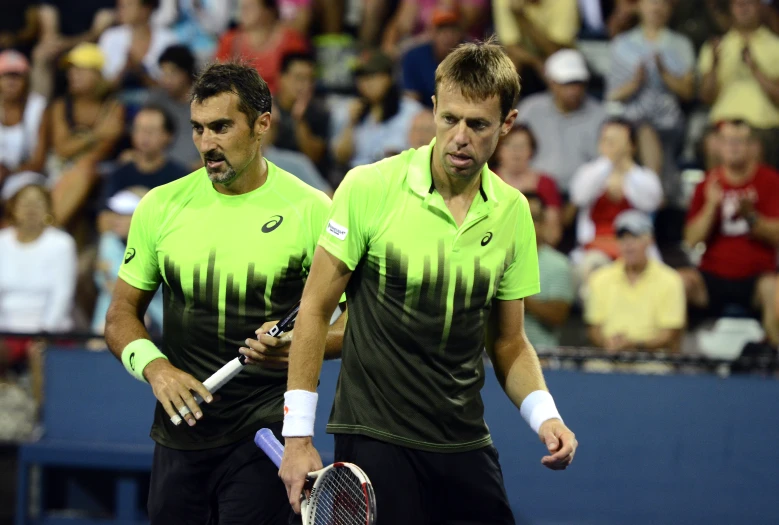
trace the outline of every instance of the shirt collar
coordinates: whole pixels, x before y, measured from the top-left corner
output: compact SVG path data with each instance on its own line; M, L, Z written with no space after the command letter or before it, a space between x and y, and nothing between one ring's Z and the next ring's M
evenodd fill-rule
M414 152L410 160L406 178L409 186L413 192L424 198L433 192L434 187L431 170L431 158L436 139L434 138L429 145L421 147ZM497 205L497 200L495 190L495 175L485 163L481 173L480 197L483 202L493 207Z

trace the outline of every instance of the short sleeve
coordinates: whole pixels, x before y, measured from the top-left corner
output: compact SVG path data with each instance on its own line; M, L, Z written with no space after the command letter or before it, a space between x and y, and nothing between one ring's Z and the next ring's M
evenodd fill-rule
M544 300L550 300L563 301L571 304L575 298L575 288L571 269L568 265L567 260L563 258L547 269L545 270L552 273L551 278L544 281L548 286L544 293Z
M712 67L713 61L713 54L712 47L710 43L706 43L701 49L698 61L698 67L697 67L699 75L704 75L710 72Z
M158 215L161 204L154 197L157 192L151 191L144 196L133 214L124 259L119 271L119 277L132 286L139 289L149 291L155 290L161 281L161 277L157 257L157 233L160 223Z
M779 218L779 173L770 169L764 178L766 185L759 189L758 200L756 207L758 212L773 219Z
M350 270L354 270L369 248L373 220L381 207L382 196L385 192L381 188L381 174L377 172L375 167L367 166L363 168L357 168L350 171L336 190L327 223L318 244L344 263Z
M663 306L658 310L657 326L662 329L680 329L684 327L686 323L686 302L684 285L680 276L676 272L668 275L668 281L663 291L663 298L660 302Z
M507 46L520 44L520 34L518 26L510 8L511 0L493 0L493 18L495 27L495 31L502 45Z
M523 196L519 204L521 208L513 259L503 275L498 287L496 298L500 300L512 300L521 299L540 292L540 282L537 247L535 230L527 201Z

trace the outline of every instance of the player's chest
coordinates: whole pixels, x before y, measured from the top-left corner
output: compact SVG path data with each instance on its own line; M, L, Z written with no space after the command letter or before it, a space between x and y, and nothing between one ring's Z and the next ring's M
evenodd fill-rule
M300 230L301 225L297 215L287 208L243 207L192 206L182 210L173 222L162 224L157 247L157 256L161 266L166 259L175 261L178 266L189 267L202 264L215 265L223 271L243 273L251 269L265 273L275 273L278 269L298 264L306 256L308 248L303 241L309 236L303 236Z

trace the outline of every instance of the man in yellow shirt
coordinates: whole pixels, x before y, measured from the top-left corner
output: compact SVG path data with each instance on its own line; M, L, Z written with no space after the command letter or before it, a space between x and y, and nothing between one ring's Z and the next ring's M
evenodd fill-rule
M760 0L730 0L730 8L733 24L731 29L723 37L706 43L700 53L698 70L701 77L700 96L704 102L711 105L710 121L714 123L726 120L743 120L759 130L766 164L779 165L779 158L776 150L779 145L779 58L779 37L762 25ZM716 161L716 142L707 139L707 158Z
M659 261L647 257L647 248L652 244L653 230L651 219L645 213L635 210L627 210L618 215L614 223L619 241L621 258L615 262L596 271L589 279L589 292L585 312L585 319L589 326L589 336L594 345L610 351L637 349L653 350L660 349L679 350L682 331L686 323L686 307L684 287L681 277L672 269Z
M493 16L496 34L519 71L522 79L522 91L524 96L544 90L543 73L545 60L559 49L573 46L579 27L577 0L493 0Z

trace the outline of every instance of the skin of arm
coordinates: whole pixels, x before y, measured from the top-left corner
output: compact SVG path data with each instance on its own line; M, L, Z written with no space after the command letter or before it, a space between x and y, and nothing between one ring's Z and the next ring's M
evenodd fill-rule
M691 247L706 241L716 220L718 208L718 204L707 201L702 209L685 225L684 232L684 241L686 245Z
M534 317L547 326L554 327L561 326L567 321L570 310L570 304L562 300L555 300L543 301L532 296L525 299L525 309L528 314L532 314Z

